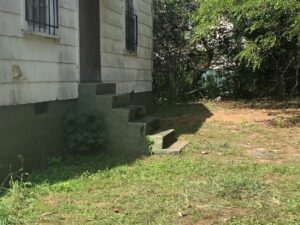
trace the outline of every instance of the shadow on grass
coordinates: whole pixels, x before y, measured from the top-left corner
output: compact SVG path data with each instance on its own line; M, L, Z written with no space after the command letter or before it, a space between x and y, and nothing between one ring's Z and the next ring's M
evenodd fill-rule
M32 172L29 178L30 182L34 185L42 184L43 183L54 184L65 181L78 178L87 174L92 174L111 169L117 167L125 165L129 166L139 159L140 159L146 156L137 153L135 154L131 154L119 152L103 153L94 153L77 155L67 156L61 160L58 158L54 158L51 160L53 164ZM175 105L159 107L156 115L160 117L162 124L162 128L175 128L178 135L179 134L189 134L197 132L200 129L207 119L213 115L203 104L177 104Z
M31 182L35 184L46 182L52 184L63 181L72 179L77 178L85 174L92 174L111 169L119 166L126 165L130 165L138 159L142 158L142 155L138 154L129 154L113 152L111 153L92 153L84 155L74 155L66 157L63 161L50 166L47 168L32 173L30 177Z
M79 154L70 156L66 156L58 160L60 158L53 158L53 162L48 165L31 172L30 176L25 175L23 181L29 181L33 186L38 185L44 183L51 184L55 184L61 182L79 178L80 177L88 174L89 175L124 165L130 165L138 159L145 157L144 155L138 154L131 154L112 152L111 153L105 152L84 154ZM5 187L9 187L7 182L0 190L0 198L5 192ZM20 180L21 172L13 176L15 180ZM24 171L23 175L26 173Z
M200 103L190 103L188 104L179 104L166 106L162 106L158 107L156 114L160 119L162 128L175 128L178 135L185 134L193 134L197 132L201 128L208 118L214 115L206 106Z

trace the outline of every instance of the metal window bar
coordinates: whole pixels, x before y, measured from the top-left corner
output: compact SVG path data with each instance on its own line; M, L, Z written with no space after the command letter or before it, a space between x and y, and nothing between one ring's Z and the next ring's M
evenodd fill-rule
M129 6L127 6L126 13L126 50L130 52L137 52L138 40L138 17L134 8Z
M26 8L25 6L26 11L25 18L26 20L29 24L33 31L48 33L50 35L55 35L56 33L56 29L58 29L58 22L59 18L58 9L58 0L25 0Z

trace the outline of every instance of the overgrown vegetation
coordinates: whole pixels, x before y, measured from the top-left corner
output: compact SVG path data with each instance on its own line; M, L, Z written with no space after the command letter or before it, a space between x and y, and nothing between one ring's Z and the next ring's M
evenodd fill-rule
M241 1L229 0L169 0L163 1L155 0L154 41L154 53L155 59L154 70L154 87L158 102L171 101L183 101L190 99L207 97L212 98L219 96L239 98L290 97L300 96L300 79L299 75L300 67L300 2L296 0L245 0ZM171 92L167 92L166 86L171 88Z
M281 105L274 103L254 103L247 105L240 103L208 103L204 104L185 104L161 107L158 111L164 128L175 127L179 133L179 137L190 141L190 144L181 156L156 156L136 158L118 154L113 155L97 153L71 156L66 160L41 171L37 171L30 176L30 183L13 183L12 187L0 200L0 224L151 224L254 224L299 224L300 220L300 179L300 144L299 139L300 131L299 122L288 128L275 127L268 121L278 117L291 118L299 113L299 104L294 103Z
M101 113L97 112L86 112L82 113L78 112L68 112L63 119L62 126L64 133L65 144L68 151L71 152L85 152L98 151L101 147L105 140L105 128L104 119Z
M193 0L167 1L154 0L154 10L155 14L154 19L154 71L153 75L154 79L153 93L154 93L157 101L163 103L176 102L190 98L195 95L193 92L189 93L188 92L193 90L193 88L197 87L197 82L201 79L201 75L203 68L198 68L204 66L200 63L201 59L204 62L203 58L195 45L190 43L191 28L190 25L190 16L193 11L194 2Z

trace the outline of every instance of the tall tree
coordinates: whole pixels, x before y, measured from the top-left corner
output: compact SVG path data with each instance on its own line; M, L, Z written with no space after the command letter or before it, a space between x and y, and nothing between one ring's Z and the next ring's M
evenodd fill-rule
M293 95L300 92L299 78L300 48L300 0L198 0L199 6L194 15L195 27L194 39L199 40L212 40L216 31L224 21L233 26L232 33L236 43L241 43L236 45L237 50L234 59L238 69L251 67L256 74L259 74L257 86L262 86L261 95L276 94L283 97L288 94Z
M195 44L190 43L191 37L192 27L190 14L196 9L195 1L191 0L154 0L154 9L155 13L154 20L154 88L157 101L180 101L183 97L194 77L196 72L195 68L201 64L201 56L198 51Z

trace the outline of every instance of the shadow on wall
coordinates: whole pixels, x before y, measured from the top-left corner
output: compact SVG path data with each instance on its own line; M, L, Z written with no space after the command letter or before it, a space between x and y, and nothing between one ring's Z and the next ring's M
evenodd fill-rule
M190 103L188 104L179 104L159 107L156 114L160 119L162 128L175 128L178 135L185 134L193 134L197 132L201 128L208 118L209 118L213 115L205 105L198 103Z

